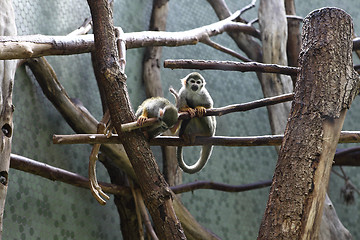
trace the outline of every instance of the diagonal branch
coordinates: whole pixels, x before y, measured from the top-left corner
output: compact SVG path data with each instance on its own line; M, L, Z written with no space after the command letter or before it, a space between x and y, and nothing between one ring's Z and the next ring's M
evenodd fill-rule
M89 180L86 178L78 174L70 172L66 170L54 167L50 165L37 161L15 154L11 154L11 158L10 167L15 169L46 178L52 181L58 181L66 183L75 186L89 189ZM130 188L117 185L106 183L100 183L102 189L109 194L122 195L130 194Z

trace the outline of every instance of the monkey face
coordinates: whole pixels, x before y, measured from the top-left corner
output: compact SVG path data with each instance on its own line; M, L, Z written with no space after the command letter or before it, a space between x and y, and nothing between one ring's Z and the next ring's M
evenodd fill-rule
M188 89L190 89L194 92L200 91L204 85L204 83L203 79L199 78L194 78L191 76L190 76L187 81L186 84Z

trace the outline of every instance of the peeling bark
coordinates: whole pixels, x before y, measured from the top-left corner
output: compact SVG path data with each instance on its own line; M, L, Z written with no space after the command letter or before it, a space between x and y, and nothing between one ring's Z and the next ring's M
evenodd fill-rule
M13 131L13 115L14 107L12 103L12 98L14 79L16 68L16 60L0 60L0 92L0 124L2 131L1 130L0 155L0 239L2 238L3 224L3 217L8 185L8 176L10 160L11 147L11 143ZM15 22L15 16L11 0L5 0L0 2L0 36L16 35L17 33Z
M325 8L311 12L304 21L301 53L300 58L301 71L296 84L294 100L292 104L290 118L287 125L271 187L267 206L257 239L318 239L323 208L331 167L340 133L347 110L356 94L358 87L358 77L353 68L352 55L352 34L353 30L351 17L341 10L334 8Z

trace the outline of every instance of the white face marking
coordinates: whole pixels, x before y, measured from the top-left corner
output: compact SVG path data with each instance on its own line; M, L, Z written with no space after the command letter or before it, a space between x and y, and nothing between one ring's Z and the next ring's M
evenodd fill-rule
M200 91L203 86L203 81L202 79L198 79L190 78L187 80L187 84L188 88L195 92Z

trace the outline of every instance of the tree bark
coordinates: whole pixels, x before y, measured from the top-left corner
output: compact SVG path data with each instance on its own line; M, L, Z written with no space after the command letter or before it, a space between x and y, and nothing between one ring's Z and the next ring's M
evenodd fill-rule
M263 63L279 64L286 66L287 64L286 48L287 44L287 22L285 12L284 0L261 0L259 8L259 21L261 32L262 45L263 59ZM278 74L262 74L260 81L264 97L269 97L292 92L293 90L292 82L290 77ZM286 125L287 117L290 111L290 103L283 103L272 106L268 106L268 111L271 129L273 134L282 134Z
M1 133L0 152L1 150L0 159L0 239L2 238L3 224L3 217L8 185L8 176L10 160L11 146L13 127L13 115L14 107L12 103L12 98L14 79L17 61L13 60L0 60L0 113L0 125L2 129ZM15 22L15 16L11 0L5 0L0 2L0 36L16 35L17 33Z
M130 132L121 132L121 124L134 121L135 118L130 105L126 84L126 76L120 72L119 59L115 42L114 29L112 16L112 12L107 0L98 1L88 0L93 21L95 50L95 54L99 61L98 67L101 72L99 83L103 85L105 90L107 102L111 117L112 123L123 140L123 145L133 167L143 194L145 202L154 222L155 230L160 239L184 239L185 236L180 223L175 214L173 205L171 192L168 185L161 174L157 166L152 152L147 141L141 131L137 130Z
M297 19L287 19L288 32L287 47L287 57L289 65L290 66L298 66L298 59L300 51L301 45L301 39L300 24L301 22ZM287 15L296 15L295 6L294 0L285 0L285 10ZM296 76L292 76L293 86L295 86L296 78Z
M291 110L290 118L286 128L285 134L274 175L267 206L260 228L258 239L318 239L319 230L327 186L333 159L347 109L350 105L358 89L358 77L353 68L352 55L352 34L353 30L351 17L341 10L334 8L324 8L311 13L304 21L301 53L300 58L301 71L296 84L295 95Z
M162 87L161 78L161 74L160 70L161 62L162 47L150 46L145 49L143 67L143 79L145 87L146 96L149 98L150 97L164 96ZM182 183L182 171L178 167L176 156L176 148L171 146L165 146L161 147L162 151L163 161L163 173L166 180L169 184L171 186ZM151 31L166 31L166 26L168 11L168 0L153 0L153 5L152 12L149 29ZM166 136L170 134L165 133Z
M338 217L334 207L328 195L325 196L324 208L324 212L322 216L322 220L320 226L319 240L351 240L352 238L351 234L350 233L343 225L340 221Z

